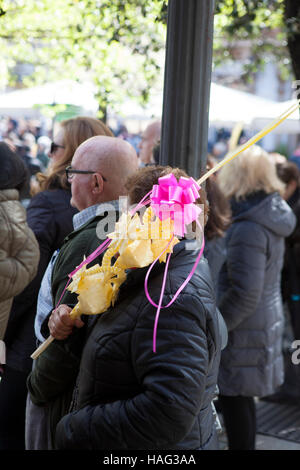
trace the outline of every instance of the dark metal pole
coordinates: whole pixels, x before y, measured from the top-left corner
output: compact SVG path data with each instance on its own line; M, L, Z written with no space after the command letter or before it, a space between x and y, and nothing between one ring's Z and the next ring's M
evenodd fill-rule
M213 33L214 0L169 0L168 11L167 35L164 88L160 164L175 166L186 170L189 175L198 178L205 170L207 154L208 124L209 101L211 77Z

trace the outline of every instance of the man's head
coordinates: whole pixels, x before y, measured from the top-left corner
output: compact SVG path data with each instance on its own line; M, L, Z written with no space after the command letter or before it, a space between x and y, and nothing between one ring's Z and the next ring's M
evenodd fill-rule
M72 194L71 205L75 207L80 211L93 205L118 199L119 196L126 195L125 182L128 177L138 169L138 161L136 153L134 149L128 142L114 137L102 136L94 136L82 143L76 150L71 163L71 169L69 173L69 178ZM72 170L77 170L84 171L87 173L72 173Z
M146 127L142 135L142 139L139 145L140 152L139 153L139 157L140 161L144 164L155 163L153 156L153 150L155 146L160 140L161 129L161 125L160 121L155 121Z

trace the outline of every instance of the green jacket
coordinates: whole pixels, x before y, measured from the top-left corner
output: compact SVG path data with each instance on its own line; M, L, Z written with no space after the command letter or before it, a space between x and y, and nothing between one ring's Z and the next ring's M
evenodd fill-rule
M48 407L48 425L51 431L53 442L57 422L69 411L76 379L79 369L81 354L90 326L94 324L95 316L87 317L82 317L86 324L82 329L75 329L71 336L63 341L54 340L46 350L36 359L34 368L27 380L27 384L31 399L35 405ZM66 237L56 260L52 274L52 293L54 305L57 304L68 280L68 275L83 261L83 257L91 254L104 240L100 240L96 234L97 223L105 216L101 215L94 218ZM66 290L59 304L75 305L77 301L77 295ZM101 265L102 254L89 264L89 267L100 262ZM49 331L45 332L46 322L44 322L44 335L49 336Z
M72 232L66 237L55 262L52 273L52 293L54 305L57 305L64 288L69 279L68 274L72 272L83 260L85 255L86 257L94 251L104 240L99 239L96 234L97 225L104 216L97 216L78 229ZM74 305L77 301L77 295L67 290L60 302L62 304ZM89 267L98 263L100 258L99 257L89 264Z

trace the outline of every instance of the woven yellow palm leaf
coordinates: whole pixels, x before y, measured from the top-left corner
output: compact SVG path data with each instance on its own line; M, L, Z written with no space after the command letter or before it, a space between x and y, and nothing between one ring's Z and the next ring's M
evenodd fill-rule
M169 244L168 248L159 258L159 262L165 262L167 254L173 251L173 246L180 241L173 235L173 220L167 219L162 221L155 217L153 210L150 206L145 212L142 219L136 214L132 217L128 214L123 214L117 224L114 232L108 236L113 240L104 255L101 266L96 265L88 269L84 266L75 274L73 280L68 289L78 294L78 303L71 313L72 318L82 313L89 314L98 314L102 313L115 303L119 288L126 278L126 269L147 267L160 255ZM117 258L113 265L112 263L113 256Z

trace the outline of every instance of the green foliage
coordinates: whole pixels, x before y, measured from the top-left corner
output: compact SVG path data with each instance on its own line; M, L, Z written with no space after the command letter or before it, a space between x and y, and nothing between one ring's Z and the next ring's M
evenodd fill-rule
M143 2L136 0L109 0L3 0L0 6L6 14L0 18L0 61L9 64L10 74L4 75L10 85L16 84L17 79L13 66L23 62L33 65L32 70L22 81L25 86L66 78L70 78L80 81L90 78L97 86L98 92L99 108L105 108L108 104L115 107L125 96L133 96L143 103L147 101L150 87L154 85L159 74L160 66L158 54L164 48L166 28L164 19L166 3L158 0ZM0 77L4 71L0 70Z
M291 75L291 62L287 46L287 37L292 31L292 25L295 30L295 24L299 25L299 18L293 18L285 22L285 0L216 0L215 28L214 37L214 61L216 66L227 60L234 58L232 51L237 41L242 40L251 40L251 56L244 66L244 79L248 80L252 78L254 73L263 68L266 60L270 60L277 63L282 79L285 80Z
M3 2L4 1L0 0L0 17L4 15L5 15L6 12L5 11L3 8Z
M52 104L50 105L35 105L34 108L39 109L43 115L53 119L59 114L63 112L67 109L67 105L63 104Z
M274 153L278 153L286 157L287 158L289 158L290 154L289 146L286 144L282 143L276 147L274 151Z
M71 78L80 81L91 79L97 86L97 98L99 102L99 115L103 115L108 104L117 110L119 103L129 96L144 104L148 101L150 89L155 86L163 66L163 56L165 44L168 0L0 0L0 87L19 84L16 68L21 62L32 66L27 75L22 78L22 85L27 86L67 78ZM266 59L276 61L284 80L290 75L290 57L286 46L288 35L296 34L300 31L299 18L284 19L284 8L287 0L215 0L216 6L214 40L214 60L215 66L233 58L235 45L240 40L251 39L251 58L245 63L244 78L248 81L257 70L263 67Z

